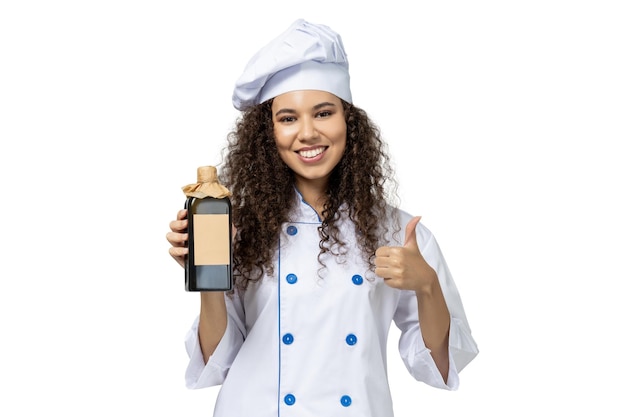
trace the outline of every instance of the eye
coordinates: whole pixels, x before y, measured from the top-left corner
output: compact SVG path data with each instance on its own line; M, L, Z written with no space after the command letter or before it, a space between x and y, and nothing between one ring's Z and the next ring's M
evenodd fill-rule
M323 118L330 117L333 113L332 111L328 110L323 110L318 113L317 113L316 117Z
M278 121L282 123L290 123L296 120L294 116L282 116L284 117L280 117Z

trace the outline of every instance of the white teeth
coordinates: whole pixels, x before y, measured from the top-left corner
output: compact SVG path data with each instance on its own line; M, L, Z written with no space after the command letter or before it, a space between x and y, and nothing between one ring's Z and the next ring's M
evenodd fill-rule
M323 152L325 148L321 147L320 148L316 148L311 150L307 150L301 151L299 152L302 157L307 158L313 158Z

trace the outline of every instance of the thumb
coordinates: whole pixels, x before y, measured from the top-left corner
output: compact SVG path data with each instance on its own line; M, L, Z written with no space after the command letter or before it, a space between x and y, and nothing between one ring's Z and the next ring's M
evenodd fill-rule
M408 223L406 227L405 238L404 246L412 246L417 247L416 227L420 220L421 220L421 216L416 216L411 219Z

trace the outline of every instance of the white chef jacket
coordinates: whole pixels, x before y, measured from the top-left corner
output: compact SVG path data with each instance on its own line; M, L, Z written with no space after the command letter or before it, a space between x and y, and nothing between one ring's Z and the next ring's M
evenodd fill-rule
M387 375L386 353L388 330L393 320L400 330L399 352L413 378L438 388L456 390L459 383L458 372L477 355L478 350L466 318L459 294L434 236L420 221L416 227L418 245L426 261L437 273L451 318L449 338L450 367L446 385L423 341L418 316L415 292L391 288L371 272L356 248L354 225L345 215L339 225L342 239L347 243L348 252L343 256L323 256L324 267L318 263L320 220L316 212L298 196L298 203L288 222L283 225L276 257L275 275L250 284L245 292L226 298L228 318L225 334L213 354L205 365L198 339L198 317L186 336L185 344L190 359L185 377L187 387L192 389L222 385L216 401L214 417L319 417L324 416L393 417L393 410ZM406 225L412 216L397 209L401 228L389 245L403 245Z

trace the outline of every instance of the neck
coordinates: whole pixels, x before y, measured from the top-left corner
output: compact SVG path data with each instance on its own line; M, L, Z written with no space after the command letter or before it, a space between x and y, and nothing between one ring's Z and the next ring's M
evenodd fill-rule
M326 193L328 188L328 180L308 181L304 182L296 180L296 187L302 196L303 200L308 204L315 209L321 219L322 217L323 209L327 199Z

